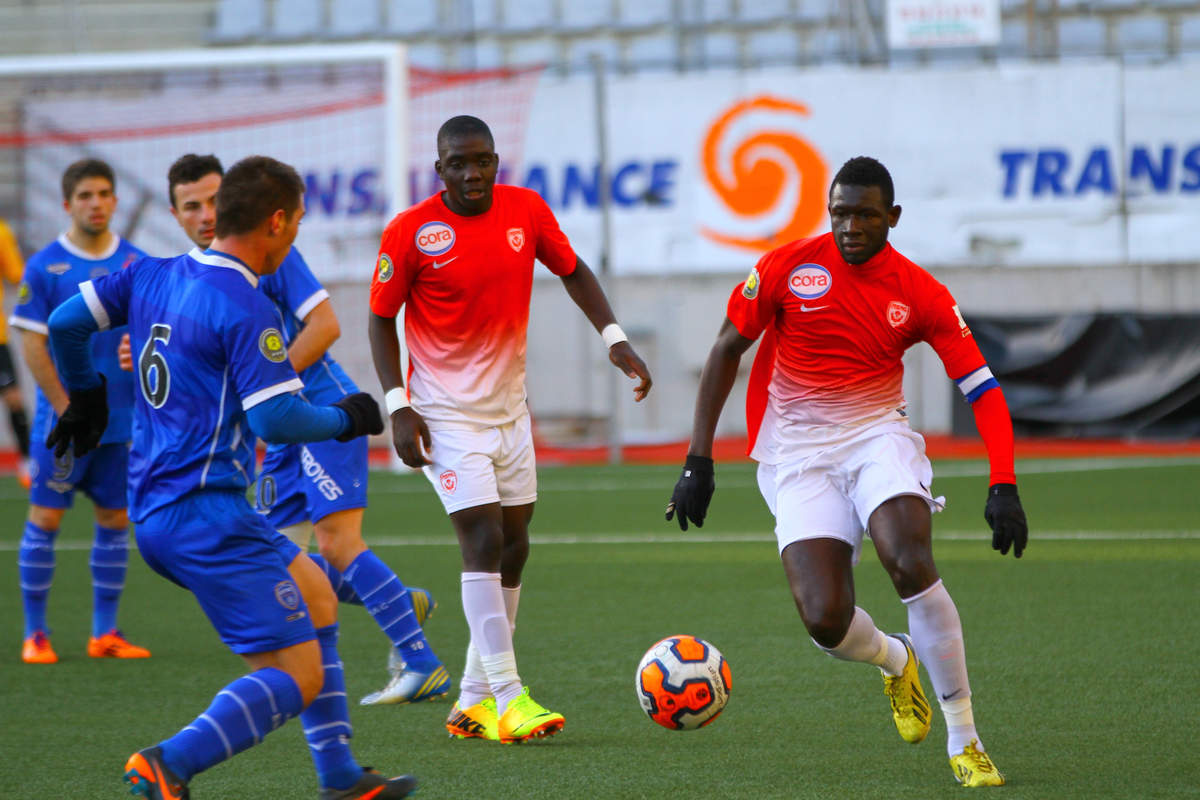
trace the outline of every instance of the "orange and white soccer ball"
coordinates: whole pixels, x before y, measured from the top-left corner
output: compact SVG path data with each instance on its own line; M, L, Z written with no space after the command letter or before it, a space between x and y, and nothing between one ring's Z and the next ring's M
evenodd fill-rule
M653 721L671 730L693 730L711 723L721 712L727 703L731 688L731 672L729 664L719 651L705 640L689 635L675 635L663 639L650 647L637 667L635 686L641 707Z

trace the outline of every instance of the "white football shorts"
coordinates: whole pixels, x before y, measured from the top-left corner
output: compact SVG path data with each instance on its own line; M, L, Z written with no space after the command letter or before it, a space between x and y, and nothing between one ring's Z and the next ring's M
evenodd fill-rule
M434 487L448 514L468 508L499 502L503 506L517 506L535 502L537 498L536 466L530 414L526 414L504 425L475 429L452 427L431 429L432 452L429 456L433 464L422 469Z
M904 422L889 421L871 426L852 438L815 449L802 458L773 465L760 463L757 473L759 488L776 521L775 532L780 553L794 541L828 536L851 544L856 564L871 513L888 499L906 494L924 498L934 513L944 508L944 498L931 496L932 467L925 453L925 441Z

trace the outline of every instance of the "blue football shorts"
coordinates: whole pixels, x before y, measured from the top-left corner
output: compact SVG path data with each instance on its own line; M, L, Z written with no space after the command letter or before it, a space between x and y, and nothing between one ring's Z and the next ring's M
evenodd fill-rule
M367 505L368 463L366 437L358 437L348 442L328 441L268 448L256 487L256 507L274 528L285 528L303 521L316 522L335 511L363 508Z
M247 654L273 651L314 639L316 634L305 603L287 568L301 551L257 514L240 492L199 492L190 493L177 501L153 512L136 525L137 546L147 564L157 573L192 592L222 640L234 653Z
M30 443L31 477L30 502L35 505L51 508L71 508L76 490L83 491L97 507L108 509L124 509L127 505L129 444L123 443L104 444L77 458L69 448L62 458L55 458L53 453L38 436L33 436Z

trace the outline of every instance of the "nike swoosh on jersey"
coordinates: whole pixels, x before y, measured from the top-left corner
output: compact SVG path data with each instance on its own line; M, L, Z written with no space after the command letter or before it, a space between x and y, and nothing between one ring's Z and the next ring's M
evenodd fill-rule
M442 262L434 261L432 265L434 269L439 269L447 265L452 262L459 257L455 256Z
M802 303L801 308L801 312L811 312L820 310L830 307L826 305L810 307Z

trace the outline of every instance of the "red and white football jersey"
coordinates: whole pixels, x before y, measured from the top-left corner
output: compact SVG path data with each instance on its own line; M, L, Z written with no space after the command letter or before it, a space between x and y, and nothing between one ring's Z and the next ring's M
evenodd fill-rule
M461 216L449 210L438 193L396 216L385 229L370 292L370 309L379 316L394 318L405 304L405 333L410 362L407 384L412 405L427 421L491 426L509 422L525 412L525 362L527 329L535 258L561 277L575 270L576 256L548 206L537 193L523 188L497 184L490 210L477 216Z
M770 463L780 446L815 444L814 438L833 438L862 424L894 415L904 406L902 354L916 342L927 341L939 355L951 379L961 378L986 364L948 289L929 274L888 245L866 263L852 266L843 260L830 233L787 244L765 254L728 301L727 316L744 338L756 339L766 332L754 365L746 404L752 457Z

